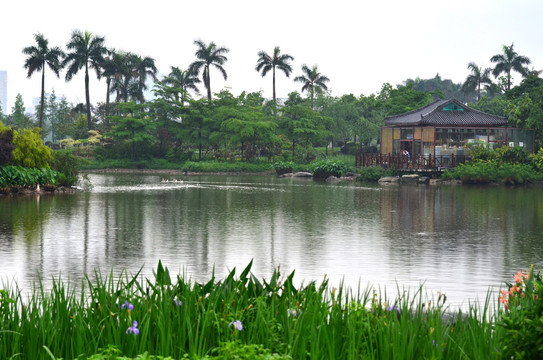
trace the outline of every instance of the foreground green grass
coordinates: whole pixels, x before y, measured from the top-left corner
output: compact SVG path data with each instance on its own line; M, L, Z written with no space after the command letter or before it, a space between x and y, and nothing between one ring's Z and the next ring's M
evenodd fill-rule
M504 310L493 306L488 298L485 304L473 305L464 313L450 314L443 296L431 301L423 298L422 291L407 293L396 299L388 299L370 291L352 291L346 288L330 288L325 280L321 285L313 282L297 288L293 282L294 272L284 279L277 270L269 280L260 281L250 273L251 264L236 278L234 269L224 280L218 281L213 277L206 284L187 281L179 276L172 282L168 271L159 263L154 280L123 274L117 278L97 276L95 283L89 277L77 291L57 279L49 291L39 284L27 299L17 287L4 287L0 292L0 359L7 359L155 359L170 358L211 359L471 359L502 358L507 326L502 326Z

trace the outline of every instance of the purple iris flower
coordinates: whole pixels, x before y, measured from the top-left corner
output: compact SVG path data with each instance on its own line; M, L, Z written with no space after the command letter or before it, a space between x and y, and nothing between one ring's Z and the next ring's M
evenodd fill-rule
M234 325L237 330L240 331L244 328L243 327L242 324L240 320L238 320L230 322L228 326L230 327L230 326Z
M133 310L134 307L132 303L130 303L127 301L125 301L121 306L121 310L124 310L126 306L127 307L129 311Z
M132 326L127 329L126 334L133 333L134 335L138 335L139 333L139 329L137 328L138 324L137 321L134 321Z

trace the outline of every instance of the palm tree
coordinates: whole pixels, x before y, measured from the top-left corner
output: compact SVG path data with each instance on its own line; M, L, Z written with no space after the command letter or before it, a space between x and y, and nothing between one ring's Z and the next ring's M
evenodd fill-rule
M42 34L38 33L33 35L38 46L31 46L23 48L23 53L28 56L25 62L24 68L28 69L28 78L30 78L34 72L41 71L42 75L41 88L41 101L39 123L39 127L42 128L43 124L44 103L45 91L44 89L45 85L45 70L46 64L59 78L59 72L62 68L62 59L65 55L60 47L49 48L47 38L46 40Z
M185 101L185 94L189 89L199 93L199 90L196 84L201 82L194 74L187 70L182 70L177 67L172 66L171 71L168 76L163 79L164 83L171 86L180 91L175 91L174 94L176 101L180 101L179 93L181 93L181 101Z
M142 57L138 55L133 55L131 61L132 67L137 79L137 99L140 103L144 103L145 99L143 94L148 88L146 84L147 76L151 76L154 81L158 80L156 76L158 70L157 70L154 59L150 57Z
M302 69L303 75L295 77L294 81L303 83L302 92L307 91L310 93L312 104L313 102L315 92L319 93L328 89L325 83L329 82L329 78L321 74L318 70L317 65L312 65L314 66L310 69L307 65L303 64Z
M492 82L490 76L491 69L489 68L484 69L473 62L470 62L467 67L472 72L466 79L462 87L462 91L466 94L471 93L477 89L478 96L476 101L480 101L481 95L481 84L491 84Z
M502 73L506 73L507 85L507 90L510 90L511 86L511 71L514 70L518 72L523 76L526 76L528 72L528 69L522 65L529 65L531 62L529 58L524 56L519 55L515 52L513 48L514 44L512 42L511 46L503 45L503 54L498 54L491 57L490 61L497 64L496 65L493 71L493 75L496 77Z
M294 60L293 56L286 54L280 54L280 48L276 46L273 53L273 58L265 52L261 50L258 54L259 57L257 62L256 71L261 71L262 78L272 69L273 81L273 100L275 103L276 99L275 72L276 68L282 70L288 78L293 69L289 63L289 62Z
M122 100L128 101L128 89L133 81L134 82L135 73L131 60L135 55L129 52L117 51L113 51L110 59L109 59L104 62L108 65L103 66L104 71L101 76L106 76L111 83L108 87L108 94L116 93L116 97L115 102L119 102Z
M213 42L207 45L199 39L193 42L197 47L195 54L198 60L192 63L189 67L189 72L197 76L198 74L203 67L202 75L203 83L207 90L207 94L208 100L211 100L210 71L210 65L212 65L221 72L225 80L227 79L227 74L222 66L227 61L227 57L223 55L230 51L224 47L219 47Z
M121 53L116 51L115 49L107 49L107 56L105 56L102 64L100 65L102 70L101 76L106 78L106 84L107 88L106 95L106 105L109 105L110 101L110 94L113 93L112 86L112 81L114 82L115 80L120 74L122 70L122 63L123 62L119 61Z
M68 65L68 70L66 74L66 81L70 81L83 67L85 70L85 83L86 109L88 125L88 129L91 130L90 96L89 91L89 67L94 68L99 80L101 76L100 66L104 61L104 55L108 52L104 45L105 37L97 36L88 31L82 32L78 30L73 30L70 40L66 46L71 52L67 54L63 62L63 67Z

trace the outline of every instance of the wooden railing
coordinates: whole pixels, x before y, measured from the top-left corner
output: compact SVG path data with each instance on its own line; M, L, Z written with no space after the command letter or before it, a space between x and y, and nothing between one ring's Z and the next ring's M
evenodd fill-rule
M409 156L398 154L368 154L360 153L356 155L356 167L380 166L390 168L418 170L441 170L445 168L453 168L460 164L465 162L470 159L470 155L439 155L441 156L425 155Z

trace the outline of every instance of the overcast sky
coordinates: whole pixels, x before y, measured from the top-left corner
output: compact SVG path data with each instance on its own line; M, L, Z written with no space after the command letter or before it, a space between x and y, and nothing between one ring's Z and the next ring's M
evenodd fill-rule
M536 70L543 70L543 0L457 0L453 2L434 0L395 0L367 1L359 0L311 1L299 0L264 2L256 0L156 1L95 0L89 1L28 0L6 2L1 6L0 36L0 70L8 71L8 114L17 94L22 94L27 108L40 93L41 77L36 73L29 80L23 65L26 58L21 49L35 44L33 34L40 32L49 40L49 45L65 47L73 30L86 30L106 38L106 46L154 58L160 73L165 76L173 65L185 69L195 58L195 39L229 48L228 61L224 66L228 76L227 82L216 69L211 72L211 91L217 92L226 87L236 96L242 91L262 91L265 97L272 98L272 73L263 78L255 69L258 51L263 50L271 54L275 46L294 57L292 74L289 79L280 72L277 77L277 97L286 97L290 91L301 90L301 84L292 82L294 77L301 74L300 66L317 64L321 73L330 79L329 88L334 96L351 93L357 96L378 93L383 83L400 84L408 78L432 78L438 73L444 78L463 83L468 74L467 65L471 60L484 67L491 66L490 57L501 52L503 45L514 43L517 52L530 58ZM48 68L46 74L46 93L54 89L58 97L64 94L71 103L85 102L83 71L66 84L63 72L59 80ZM105 101L105 80L99 81L91 73L91 103ZM514 73L514 84L518 83L520 76Z

